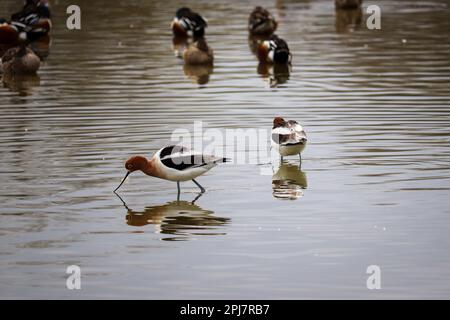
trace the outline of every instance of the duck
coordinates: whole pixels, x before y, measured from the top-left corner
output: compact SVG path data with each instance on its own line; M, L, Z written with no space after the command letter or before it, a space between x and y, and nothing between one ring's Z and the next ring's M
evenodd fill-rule
M190 45L183 53L184 63L191 65L212 65L214 61L213 51L208 45L204 38L198 38L195 42Z
M274 33L277 28L278 24L277 22L270 12L261 6L256 6L249 16L248 21L248 29L251 35L270 35Z
M363 0L335 0L335 8L338 9L356 9L361 7L362 1Z
M17 45L19 43L21 38L24 39L26 38L26 35L21 33L18 27L15 25L7 21L6 19L0 18L0 45L11 46Z
M298 122L294 120L289 120L287 121L280 117L275 117L273 121L273 126L271 134L271 146L280 154L282 162L284 156L299 155L300 163L302 159L301 156L301 152L305 149L307 142L307 138L306 133L302 126Z
M172 31L175 36L181 36L186 37L192 35L195 37L203 37L205 33L205 29L207 26L207 20L197 13L192 11L189 7L182 7L176 11L175 16L171 24Z
M21 31L26 32L27 40L32 41L36 40L46 35L51 31L52 27L50 10L48 0L26 0L25 4L23 8L20 12L16 13L11 16L11 22Z
M171 145L162 148L155 153L151 159L141 155L133 156L125 162L125 168L127 172L121 183L114 191L115 192L119 189L130 174L136 171L141 171L147 175L170 181L177 181L178 197L180 193L180 182L192 180L199 188L201 193L207 191L194 179L199 176L203 175L218 164L229 161L229 159L200 153L183 146L175 145Z
M13 74L35 74L40 67L41 62L39 57L29 48L24 43L19 46L11 48L6 51L1 60L3 72L10 75Z
M204 85L208 83L210 78L210 76L213 72L213 65L211 64L200 65L190 64L184 64L183 69L185 75L195 83L199 85Z
M260 62L267 63L276 63L289 64L292 60L292 56L286 41L280 38L276 35L272 35L269 39L264 41L259 45L258 50L258 58Z

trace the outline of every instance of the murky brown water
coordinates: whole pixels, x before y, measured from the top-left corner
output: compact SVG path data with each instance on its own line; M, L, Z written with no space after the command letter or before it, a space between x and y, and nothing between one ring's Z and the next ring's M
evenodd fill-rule
M82 9L82 31L65 30L66 7L74 1L53 1L54 29L50 51L37 77L7 84L0 91L1 182L0 187L0 297L51 298L435 298L450 298L450 85L450 1L372 1L382 8L382 31L367 30L363 13L362 25L349 33L342 22L359 20L347 15L336 17L332 1L260 1L280 20L278 34L288 41L294 56L292 70L280 70L272 79L253 57L246 30L246 18L255 3L202 1L189 4L208 18L207 40L215 52L214 70L186 70L174 54L169 24L179 1L115 1L78 1ZM198 180L209 190L192 205L198 189L191 183L182 184L181 202L176 202L175 184L135 174L121 190L122 201L111 192L124 174L123 162L130 154L151 153L169 142L172 130L192 127L194 121L201 119L208 128L269 128L275 114L302 121L310 140L300 172L295 158L279 169L277 161L243 165L223 165ZM69 291L65 286L67 265L78 264L82 270L82 289ZM375 264L382 268L382 290L366 289L366 267ZM8 16L17 7L17 1L9 0L0 3L0 16Z

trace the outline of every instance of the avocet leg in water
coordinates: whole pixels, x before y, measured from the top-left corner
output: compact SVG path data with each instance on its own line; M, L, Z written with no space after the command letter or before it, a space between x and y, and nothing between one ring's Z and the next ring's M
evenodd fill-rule
M273 125L271 137L271 144L274 149L278 151L281 156L281 161L283 160L283 156L295 155L299 155L301 166L301 153L306 146L307 140L306 134L304 130L300 124L296 121L292 120L286 121L280 117L276 117L273 122Z
M225 162L229 159L225 158L202 154L181 146L167 146L156 152L150 160L144 156L133 156L126 161L125 166L127 172L123 180L114 191L115 192L120 188L130 173L137 171L141 171L150 176L156 177L167 180L177 182L178 197L180 193L180 182L191 180L200 188L201 194L206 190L194 179L207 172L219 163Z

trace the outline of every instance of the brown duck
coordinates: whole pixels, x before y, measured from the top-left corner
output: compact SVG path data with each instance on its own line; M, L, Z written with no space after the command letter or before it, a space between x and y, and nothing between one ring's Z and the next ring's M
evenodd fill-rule
M29 48L25 45L21 45L21 46L8 49L3 56L1 60L3 72L6 74L33 74L37 72L40 66L40 58Z

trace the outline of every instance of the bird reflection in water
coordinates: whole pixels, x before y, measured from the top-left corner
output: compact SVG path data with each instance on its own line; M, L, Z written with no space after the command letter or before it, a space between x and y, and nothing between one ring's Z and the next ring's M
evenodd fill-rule
M213 64L188 64L184 63L183 68L184 74L195 83L201 85L207 84L209 82L210 76L213 72ZM186 36L175 35L172 40L172 46L174 54L177 58L183 59L184 52L186 51L195 39L191 39Z
M200 85L203 85L208 83L211 75L213 71L213 66L211 65L193 65L185 64L183 67L184 72L187 77L192 80L196 83Z
M362 7L357 8L341 9L336 8L336 20L335 24L337 33L351 33L360 28L362 19Z
M221 227L229 223L229 218L215 216L213 211L203 209L194 203L198 198L191 202L185 201L173 201L162 205L154 206L150 206L141 211L134 210L128 207L120 196L116 194L122 202L127 210L126 219L126 223L131 226L140 227L150 224L155 225L155 232L172 236L161 238L161 240L170 241L188 240L193 237L207 235L225 235L226 233L220 230Z
M34 89L40 86L40 78L38 74L3 74L2 78L4 87L10 89L11 91L19 93L19 95L23 96L27 96L33 94Z
M298 165L293 163L282 162L277 171L272 177L272 183L273 195L275 198L282 199L295 200L303 196L303 190L307 188L307 178L305 172L301 171Z
M292 68L290 64L282 64L276 63L272 64L261 62L258 63L257 69L257 73L262 76L263 79L268 82L270 87L275 87L280 84L284 84L289 80L291 69ZM249 47L251 52L256 56L258 55L258 48L262 42L269 39L271 35L249 35L248 40Z
M260 62L257 69L258 74L262 76L265 81L267 81L270 87L275 87L281 84L285 83L289 80L291 69L291 64L277 64L279 63L272 64L262 63Z

